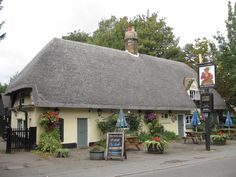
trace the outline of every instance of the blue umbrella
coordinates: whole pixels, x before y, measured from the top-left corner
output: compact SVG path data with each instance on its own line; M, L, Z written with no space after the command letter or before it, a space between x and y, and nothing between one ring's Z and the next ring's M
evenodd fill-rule
M229 130L229 135L230 133L230 128L233 124L230 112L228 110L227 115L225 122L225 126L227 126Z
M119 128L127 128L128 126L127 122L126 121L125 116L122 109L120 109L119 116L119 118L117 120L116 127Z
M191 125L195 127L196 129L197 132L197 127L200 123L200 118L199 120L198 112L196 111L194 111L193 114L191 121Z

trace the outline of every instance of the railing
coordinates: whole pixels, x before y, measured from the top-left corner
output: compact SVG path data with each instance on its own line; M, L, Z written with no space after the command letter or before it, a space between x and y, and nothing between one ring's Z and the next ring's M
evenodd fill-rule
M15 151L22 150L30 150L35 143L36 145L36 127L31 127L28 129L24 129L12 128L8 128L7 131L7 136L6 151L7 153L11 153L12 150L17 150Z

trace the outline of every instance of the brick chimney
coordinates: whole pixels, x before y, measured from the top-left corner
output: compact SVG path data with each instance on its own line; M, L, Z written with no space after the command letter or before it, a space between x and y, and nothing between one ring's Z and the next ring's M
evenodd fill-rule
M138 55L138 41L137 32L135 32L135 30L133 26L131 28L130 24L128 27L128 31L125 34L125 50L132 54L137 55Z

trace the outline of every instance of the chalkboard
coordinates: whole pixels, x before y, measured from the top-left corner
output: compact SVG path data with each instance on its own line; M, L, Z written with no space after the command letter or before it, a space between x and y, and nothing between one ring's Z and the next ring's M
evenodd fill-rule
M126 156L124 144L124 133L122 132L113 132L111 133L107 133L107 139L106 148L106 152L105 159L107 160L109 158L121 158L123 160L125 155L125 158L127 158Z

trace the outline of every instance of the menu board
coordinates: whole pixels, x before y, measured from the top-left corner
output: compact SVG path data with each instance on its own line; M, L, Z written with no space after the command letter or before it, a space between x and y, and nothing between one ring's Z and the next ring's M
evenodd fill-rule
M124 157L124 154L126 158L126 155L124 149L124 133L122 132L114 132L110 133L107 133L107 138L106 151L106 155L105 159L107 160L109 158L115 158L117 157L122 159L123 161Z

